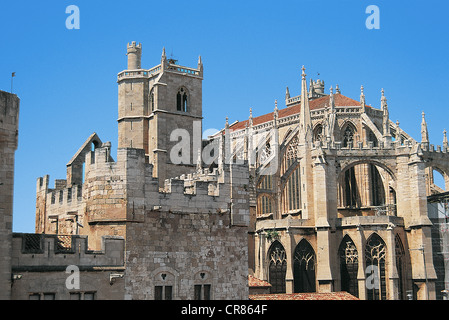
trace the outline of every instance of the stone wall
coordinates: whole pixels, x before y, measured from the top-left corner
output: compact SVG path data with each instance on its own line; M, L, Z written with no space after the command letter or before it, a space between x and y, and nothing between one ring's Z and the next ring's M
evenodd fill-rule
M100 300L107 299L123 299L124 293L124 286L123 275L125 267L124 262L124 239L120 237L103 237L101 250L95 251L87 249L87 236L65 236L34 234L15 234L13 235L12 256L12 274L13 278L11 298L15 300L44 299L66 300L75 298ZM79 269L79 286L73 281L67 279L73 275L70 267Z
M174 213L153 211L146 214L145 222L132 224L127 229L127 269L125 277L125 299L155 299L155 286L172 286L172 299L194 299L194 285L211 285L211 299L248 299L248 293L247 279L248 273L247 228L232 226L229 213Z
M11 290L11 252L12 230L13 208L14 176L14 160L18 142L19 107L20 101L16 95L0 91L0 258L0 300L10 298Z

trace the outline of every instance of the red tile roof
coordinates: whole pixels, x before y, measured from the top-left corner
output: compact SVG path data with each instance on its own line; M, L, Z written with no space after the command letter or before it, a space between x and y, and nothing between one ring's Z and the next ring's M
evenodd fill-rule
M347 292L331 292L329 293L303 293L281 294L266 294L250 295L249 298L251 300L359 300L358 298L352 295Z
M334 102L336 107L347 106L360 106L360 102L350 98L338 93L339 94L334 94ZM283 118L295 114L299 114L301 108L301 104L299 103L283 109L278 110L278 118ZM329 105L329 96L325 96L323 97L308 101L310 110L314 110L323 108L327 105ZM269 121L273 121L273 112L264 115L253 118L253 125L257 125ZM244 129L249 120L245 120L237 123L231 126L230 129L237 130Z
M255 276L249 275L248 277L248 281L249 287L253 287L264 288L271 287L271 284L266 281L253 277Z

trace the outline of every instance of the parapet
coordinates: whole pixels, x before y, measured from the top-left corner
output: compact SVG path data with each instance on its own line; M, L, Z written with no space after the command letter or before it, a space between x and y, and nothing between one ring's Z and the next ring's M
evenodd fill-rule
M120 267L124 267L124 255L125 241L123 237L113 236L106 236L102 237L102 249L98 251L88 250L88 236L35 234L13 233L12 266L14 270L35 271L38 269L45 271L64 269L69 265L75 265L84 270L92 270L101 268Z

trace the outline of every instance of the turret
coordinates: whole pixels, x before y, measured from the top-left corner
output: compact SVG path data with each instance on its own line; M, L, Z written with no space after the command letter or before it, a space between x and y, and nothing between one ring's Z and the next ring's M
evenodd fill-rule
M425 114L426 113L422 112L421 132L421 143L422 143L424 148L427 149L429 142L429 137L427 128L427 124L425 118Z
M130 45L129 42L127 47L128 65L128 70L132 70L141 69L141 61L142 47L141 43L137 44L134 40Z
M364 88L362 84L361 89L360 102L362 109L363 112L367 111L365 109L366 101L365 99Z
M304 65L302 68L302 78L301 101L301 105L299 125L299 135L300 143L312 143L312 132L311 134L312 127L309 103L307 87L305 69Z
M383 112L383 136L385 141L383 141L387 144L392 141L391 140L390 128L389 119L389 113L388 109L387 100L384 94L384 89L382 89L381 94L382 95L381 100L381 109Z
M443 134L443 148L448 148L449 144L448 145L447 133L446 129L444 129Z

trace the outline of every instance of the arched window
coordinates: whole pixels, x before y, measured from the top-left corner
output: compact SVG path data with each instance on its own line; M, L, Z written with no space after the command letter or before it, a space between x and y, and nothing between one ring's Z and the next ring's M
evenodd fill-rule
M269 250L268 259L269 257L269 282L271 285L271 293L285 293L285 280L287 264L286 257L286 253L284 248L279 241L274 241Z
M301 197L300 184L300 169L297 157L297 150L299 141L297 137L291 138L291 140L285 152L283 160L281 166L281 174L285 176L283 177L287 180L283 189L282 199L282 212L296 211L300 210Z
M315 142L319 141L323 141L323 126L320 124L316 126L313 132L313 141Z
M286 192L288 203L288 211L292 211L299 210L300 208L300 204L301 200L300 195L300 167L298 166L292 173L289 178L286 185Z
M378 147L378 141L374 133L370 130L369 129L368 137L368 141L373 143L373 147Z
M386 300L387 295L386 290L386 246L381 237L375 233L366 241L365 254L365 258L367 274L366 284L367 290L367 296L368 300Z
M188 108L188 95L187 90L183 87L179 89L177 95L177 111L187 112Z
M348 124L345 128L343 132L343 147L348 147L350 143L351 144L353 145L354 140L355 130L351 124Z
M270 213L274 212L273 211L272 202L270 198L271 197L265 196L267 195L263 195L259 197L258 206L258 216Z
M346 170L344 175L345 197L345 204L344 202L345 207L353 208L354 207L359 207L358 202L360 201L358 187L356 182L355 171L354 167L352 167L347 170Z
M406 277L405 279L406 273L405 251L400 238L399 235L396 235L395 240L395 249L396 263L396 267L398 274L399 279L398 288L399 299L405 300L407 299L406 294Z
M152 89L150 93L150 111L153 112L155 108L155 104L154 89Z
M194 276L194 300L211 300L212 298L212 275L208 272L204 270L203 270L199 272Z
M311 245L307 240L303 239L297 246L294 253L294 293L305 292L316 292L316 283L315 270L316 258L315 253Z
M340 245L339 250L340 265L341 285L341 290L348 292L354 296L358 297L358 283L357 279L358 267L358 252L356 247L354 243L351 238L346 234Z
M153 280L154 284L154 300L173 300L174 292L174 288L175 278L174 274L166 271L162 271L154 276Z

